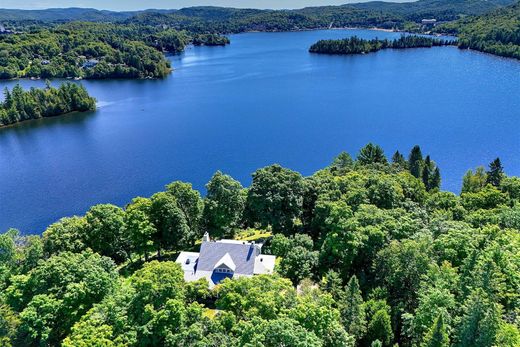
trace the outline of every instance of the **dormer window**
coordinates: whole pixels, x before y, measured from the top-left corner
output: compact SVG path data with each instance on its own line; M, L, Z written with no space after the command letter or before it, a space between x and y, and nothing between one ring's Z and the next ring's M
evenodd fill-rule
M188 265L190 264L190 260L191 259L187 258L185 264Z

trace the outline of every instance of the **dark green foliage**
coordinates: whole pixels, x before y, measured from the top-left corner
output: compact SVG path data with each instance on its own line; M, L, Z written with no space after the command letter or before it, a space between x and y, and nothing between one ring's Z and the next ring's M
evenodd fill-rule
M218 238L221 237L233 238L235 230L240 224L245 206L246 194L241 184L229 176L217 171L213 176L206 186L207 192L206 198L204 201L204 207L203 218L204 228L209 231L211 235Z
M264 227L271 226L275 232L282 231L288 234L292 234L295 220L300 217L303 200L303 178L299 173L283 168L277 164L257 170L253 175L253 181L248 193L246 205L246 212L250 222L257 223Z
M90 96L84 87L80 85L66 82L60 85L59 89L48 86L43 89L32 88L25 92L20 85L17 85L10 91L6 88L4 92L4 101L0 103L0 127L23 121L48 117L57 116L73 112L84 112L96 109L96 100Z
M421 148L417 145L412 148L412 149L409 155L408 162L410 172L413 176L417 178L421 177L422 171L423 158Z
M499 187L501 183L504 173L504 171L501 162L499 158L497 158L489 164L489 170L487 173L487 183L492 185L496 187Z
M403 35L399 39L389 40L385 39L385 40L376 39L368 40L362 39L355 36L348 38L337 40L321 40L312 45L309 49L309 52L313 53L332 54L342 54L346 55L353 54L363 54L378 51L384 49L427 48L435 46L445 46L455 44L451 41L448 41L421 36Z
M360 151L357 157L358 162L363 165L376 164L386 164L387 160L383 150L379 145L375 145L370 143L363 147Z

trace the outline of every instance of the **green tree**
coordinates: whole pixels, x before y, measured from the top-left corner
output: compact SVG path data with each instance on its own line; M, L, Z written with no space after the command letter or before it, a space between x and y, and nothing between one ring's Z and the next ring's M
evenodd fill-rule
M63 251L80 252L86 249L85 241L87 222L85 217L77 217L63 218L57 222L50 225L43 234L43 243L44 251L47 256L53 255Z
M463 178L462 189L461 193L476 193L483 189L486 185L487 181L487 175L483 167L479 167L475 170L475 174L471 169L467 171Z
M502 179L504 175L503 167L499 158L494 159L489 165L489 171L487 171L487 178L486 182L498 188L501 184Z
M124 221L125 231L130 239L132 247L132 251L136 252L141 255L144 255L145 260L148 260L148 254L154 250L153 236L157 234L157 230L151 219L151 213L152 203L150 199L142 198L135 198L127 207L125 212Z
M463 347L475 346L490 347L495 344L497 333L499 329L501 320L500 318L501 312L499 305L489 300L486 295L482 290L476 289L466 301L464 307L464 312L458 332L458 346Z
M368 325L367 334L367 338L371 341L377 340L381 341L383 346L390 346L393 340L393 333L391 325L391 320L390 316L386 310L377 310L371 318Z
M232 238L234 235L234 230L239 227L245 206L246 194L241 184L230 176L217 171L213 176L206 186L207 194L204 203L204 207L203 218L206 229L215 237L227 237Z
M278 165L273 165L257 170L253 175L253 181L248 193L246 205L248 219L250 223L259 222L263 227L272 226L274 231L289 234L293 234L295 221L301 216L304 189L302 176L298 173L282 167Z
M346 152L341 152L333 161L330 167L331 172L338 175L343 175L352 169L354 165L354 162L351 156Z
M361 149L357 157L357 161L362 165L377 164L387 164L387 159L382 148L378 145L376 145L369 143Z
M417 145L412 148L412 149L409 155L408 162L409 169L411 174L416 178L420 178L422 173L423 159L422 153L420 147Z
M199 192L193 189L191 184L177 181L167 185L167 193L172 195L175 199L177 206L182 212L187 225L189 229L189 233L185 236L185 240L190 246L194 245L195 240L199 238L199 227L203 209L203 202Z
M392 157L392 162L398 169L403 170L407 169L408 167L408 163L403 155L398 151L396 151Z
M161 249L170 249L179 250L190 243L190 229L185 215L178 206L175 197L171 194L163 192L154 194L151 198L152 203L151 208L151 220L157 231L153 238L154 244L160 255Z
M426 335L423 342L422 347L449 347L449 337L444 324L442 315L439 315L430 330Z
M58 255L53 256L29 272L28 276L24 278L18 278L7 291L8 295L8 301L14 308L19 310L21 323L19 333L24 345L56 345L68 334L73 324L94 305L99 302L113 290L117 276L113 261L107 258L91 252L77 253L63 252Z
M358 340L362 339L366 332L367 326L364 304L363 299L361 295L361 291L359 287L359 283L356 276L352 276L347 285L340 301L340 306L341 318L347 332Z
M108 204L94 206L90 209L85 216L86 223L85 234L85 244L99 254L113 258L116 262L122 262L129 256L130 244L128 236L125 234L124 219L125 214L123 210L116 206Z

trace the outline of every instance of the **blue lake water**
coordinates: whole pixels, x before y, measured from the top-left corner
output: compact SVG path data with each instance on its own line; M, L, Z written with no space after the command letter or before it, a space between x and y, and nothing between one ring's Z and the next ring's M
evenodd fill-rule
M383 146L389 158L396 149L407 154L413 145L418 144L440 165L444 189L459 192L462 176L467 169L486 164L499 155L509 175L520 175L520 62L450 47L428 49L388 50L362 56L329 56L308 54L308 47L319 39L351 36L391 38L400 34L363 30L331 30L282 33L250 33L231 36L232 44L227 47L196 47L171 58L175 71L165 80L125 81L83 81L89 92L98 99L100 107L96 112L35 121L0 130L0 231L14 226L26 233L41 233L47 225L63 216L82 214L94 203L113 203L123 206L135 196L149 196L174 180L189 181L204 192L204 185L216 170L223 170L248 185L252 171L269 164L278 163L308 175L329 164L333 157L343 150L356 154L360 147L371 141ZM44 81L19 81L25 87L42 86ZM9 81L0 84L11 87L18 82Z

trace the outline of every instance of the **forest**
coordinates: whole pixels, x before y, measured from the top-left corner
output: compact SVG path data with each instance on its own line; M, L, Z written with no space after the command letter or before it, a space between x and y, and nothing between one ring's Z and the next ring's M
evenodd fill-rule
M0 345L5 346L302 346L327 346L516 347L520 344L520 178L507 176L499 158L464 174L460 195L440 190L441 172L434 160L415 145L406 157L397 150L389 160L380 146L368 143L354 158L343 151L329 166L307 177L276 164L254 171L251 185L246 188L228 175L217 171L207 184L204 197L188 183L176 181L150 197L137 197L123 208L108 204L95 205L83 216L66 217L49 226L41 235L23 234L13 228L0 235ZM197 250L205 230L213 237L254 240L265 243L265 252L278 256L275 274L225 280L211 291L204 280L186 283L180 266L173 261L180 250Z
M359 38L355 36L347 38L335 40L321 40L315 43L309 48L309 52L313 53L332 54L350 55L351 54L363 54L372 52L376 52L383 49L395 49L418 48L430 48L436 46L440 46L455 45L454 41L445 40L422 36L410 35L403 35L398 39L390 40L386 39L382 40L377 38L368 40Z
M439 30L450 31L459 35L459 47L463 49L468 48L505 57L520 59L520 2L515 5L505 8L477 17L469 18L441 26Z
M0 104L0 127L28 120L37 119L62 115L73 112L82 112L96 110L96 100L88 94L87 90L81 85L68 82L62 84L57 88L52 87L48 83L46 88L31 88L25 92L19 84L10 89L4 89L4 99Z
M171 72L170 63L163 53L177 53L183 51L187 44L192 43L199 45L224 45L229 43L228 39L215 34L200 34L193 37L188 33L165 28L137 25L127 25L104 23L73 22L51 27L35 25L27 26L20 34L0 35L0 79L9 79L22 77L45 78L79 78L94 79L117 78L163 78Z

